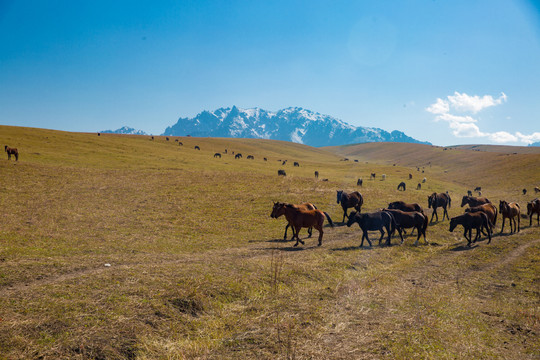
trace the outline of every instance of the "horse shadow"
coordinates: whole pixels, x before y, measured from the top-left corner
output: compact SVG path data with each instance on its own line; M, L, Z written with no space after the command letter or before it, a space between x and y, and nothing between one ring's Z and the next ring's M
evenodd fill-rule
M460 245L455 247L449 250L455 252L468 251L476 248L479 246L476 244L472 244L471 246L465 245Z
M332 248L328 250L333 251L344 251L359 250L363 249L364 250L372 250L375 248L372 246L363 246L357 245L359 246L350 246L338 248Z

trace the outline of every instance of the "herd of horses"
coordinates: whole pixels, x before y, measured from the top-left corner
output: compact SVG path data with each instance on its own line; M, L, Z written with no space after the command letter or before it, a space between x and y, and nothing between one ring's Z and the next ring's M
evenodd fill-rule
M372 246L368 233L370 231L380 231L379 246L387 233L386 245L390 245L391 238L397 230L403 245L404 240L403 235L407 229L417 230L416 246L422 236L427 245L426 232L429 223L433 223L434 216L438 222L437 208L443 208L442 222L446 217L450 222L449 232L453 232L459 224L465 229L463 234L468 243L469 247L479 239L481 234L487 236L489 245L492 238L493 231L499 212L502 218L501 235L507 218L509 220L510 234L520 231L520 223L521 211L518 203L500 200L498 209L487 197L475 197L467 195L462 198L461 207L468 206L463 214L450 218L447 209L451 207L451 198L448 192L442 193L433 193L428 196L428 208L433 209L430 221L422 206L416 203L407 203L403 201L396 201L389 203L387 207L373 212L362 213L363 197L358 191L348 193L342 190L337 190L337 203L341 205L343 212L342 223L350 227L356 222L362 231L362 235L360 247L364 245L364 239ZM308 228L308 237L312 237L312 227L319 231L318 246L322 245L324 219L327 219L331 227L335 226L328 213L318 209L311 203L305 203L297 205L279 202L274 202L271 217L276 218L284 215L287 221L283 239L287 240L287 231L290 226L294 232L291 240L296 239L295 247L304 243L299 237L300 228ZM532 226L533 215L537 214L537 225L540 225L540 199L536 198L527 204L527 214L531 220L528 226ZM476 237L472 238L472 230L476 230ZM347 211L351 208L355 209L347 215Z

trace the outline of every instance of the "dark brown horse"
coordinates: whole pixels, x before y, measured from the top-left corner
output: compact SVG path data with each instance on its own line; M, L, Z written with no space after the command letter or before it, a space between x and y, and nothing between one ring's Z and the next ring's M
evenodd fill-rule
M471 242L476 242L480 235L481 230L485 227L487 231L487 235L489 239L488 244L491 242L491 235L490 228L492 227L486 214L482 212L477 212L473 213L466 213L462 215L457 216L450 219L450 226L449 231L453 232L457 225L462 225L464 229L464 237L468 242L468 246L471 247ZM477 230L475 239L472 241L472 228ZM467 232L469 236L467 238Z
M317 209L313 204L306 202L307 203L297 204L298 205L290 204L300 209L309 210L313 210ZM273 204L273 209L271 215L272 218L277 218L276 214L278 209L282 206L287 204L278 202ZM285 228L284 239L285 241L287 238L287 231L290 226L291 226L288 222ZM312 234L312 229L310 226L308 229L308 237L311 238ZM293 238L291 238L291 241L294 237L294 228L293 230Z
M490 200L485 197L484 197L483 197L463 196L462 200L461 207L463 207L467 204L471 207L482 205L487 203L491 203Z
M391 234L396 227L395 219L390 212L380 211L362 214L356 211L352 211L347 222L347 226L350 227L354 222L358 223L363 232L360 248L363 246L364 238L368 241L370 248L372 244L368 236L368 231L380 231L381 235L379 242L379 246L385 233L383 229L386 229L388 236L386 244L390 245Z
M278 176L286 176L286 171L282 169L278 170Z
M491 225L495 226L496 224L497 216L498 212L496 206L495 206L491 203L487 203L482 205L470 207L466 209L465 208L465 212L472 213L479 212L479 211L484 213L487 215Z
M404 192L406 190L406 186L405 182L400 182L397 188L398 192L401 188Z
M396 209L408 212L418 211L419 212L424 213L423 209L419 204L415 203L406 203L402 201L395 201L388 204L388 209Z
M214 158L221 158L221 154L219 153L215 153L214 156Z
M528 226L532 226L532 222L533 214L537 213L537 225L540 225L540 199L536 198L527 204L527 214L530 218L530 225Z
M301 228L306 227L313 227L319 231L318 246L322 246L323 226L325 216L332 228L333 226L333 222L327 213L320 210L302 210L290 204L282 204L276 208L274 215L275 219L285 214L286 218L293 230L293 239L296 238L297 240L294 246L296 246L300 243L304 244L303 240L300 240L298 235Z
M443 216L442 220L444 221L445 214L448 220L449 216L447 210L451 205L451 200L450 196L446 193L434 193L428 197L428 207L433 209L432 216L430 222L433 222L434 215L438 220L437 208L442 206L443 210Z
M418 236L415 245L417 245L420 238L423 233L425 243L427 244L426 235L426 230L428 225L428 221L427 216L417 211L411 212L407 212L395 209L382 209L385 211L392 213L396 223L397 229L401 239L401 244L404 241L402 233L402 229L410 228L417 229Z
M241 153L237 153L235 156L235 159L239 159L242 158L242 154Z
M347 193L340 189L337 193L337 203L341 205L344 212L342 222L344 224L346 216L348 219L347 210L349 208L354 208L360 212L363 204L363 196L359 192L355 191L351 193Z
M504 200L500 200L499 211L502 216L502 223L501 232L502 234L504 227L506 217L509 219L510 227L510 233L516 232L516 217L517 219L517 232L521 231L520 230L520 207L518 203L513 202L509 203Z
M19 157L18 149L16 148L11 148L6 145L5 146L5 152L6 152L8 156L8 160L12 159L11 158L11 155L14 155L17 162L18 160L18 155Z

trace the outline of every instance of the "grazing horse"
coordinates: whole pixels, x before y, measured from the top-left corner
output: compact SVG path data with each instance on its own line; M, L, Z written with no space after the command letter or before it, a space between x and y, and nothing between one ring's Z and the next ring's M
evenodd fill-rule
M285 170L281 169L279 170L278 171L278 176L286 176L286 174Z
M477 187L473 190L476 191L481 191L481 187Z
M396 209L383 209L383 211L390 212L393 216L395 220L398 232L400 236L401 240L401 244L403 244L404 238L403 240L402 230L408 228L417 229L418 236L415 245L417 245L420 238L423 233L424 237L424 240L427 245L426 235L425 232L427 228L428 224L428 220L426 216L422 213L417 211L412 212L408 212Z
M284 160L282 163L282 165L285 165L287 161L288 160Z
M409 179L410 181L413 177L413 176L410 172L409 174Z
M530 225L528 226L532 226L532 222L533 214L537 213L537 225L540 225L540 199L536 198L527 204L527 214L530 218Z
M319 173L320 172L316 171L314 173L315 178L318 179L319 175Z
M400 182L400 183L397 188L398 192L401 188L404 192L406 190L406 186L405 182Z
M427 179L425 176L422 181L422 183L424 183L428 180Z
M461 208L467 204L471 207L482 205L487 203L491 203L490 200L485 197L483 197L463 196L461 204Z
M370 178L371 179L375 179L376 177L376 173L371 173Z
M416 211L419 212L423 214L424 213L423 209L419 204L415 203L406 203L402 201L395 201L388 204L388 209L397 209L406 212L412 212Z
M242 154L241 153L237 153L235 156L235 159L239 159L242 158Z
M200 147L196 145L194 148L196 150L200 150Z
M19 157L18 149L16 148L11 148L6 145L5 146L5 152L6 152L8 156L8 160L12 159L11 158L11 155L14 155L17 162L18 160L18 155Z
M494 226L496 225L497 215L498 214L497 207L491 203L488 203L477 206L471 207L465 209L465 213L469 213L482 212L486 214L490 222L490 225ZM491 232L493 232L491 228Z
M360 214L360 212L352 211L347 222L347 226L350 227L354 222L358 223L363 232L360 248L363 246L364 238L368 241L370 248L372 244L368 236L368 231L373 231L378 230L381 234L379 241L379 246L384 235L384 229L386 229L388 236L386 244L390 245L391 234L397 225L393 216L390 212L383 211L379 211L371 213Z
M526 195L527 191L528 190L524 188L522 191L523 195Z
M487 230L487 235L489 239L488 244L491 242L491 238L490 229L492 227L486 214L482 212L477 212L473 213L466 213L462 215L457 216L450 219L450 226L449 231L453 232L457 225L462 225L464 229L464 237L468 242L468 246L471 247L471 241L476 242L480 235L480 232L484 226ZM472 230L473 228L477 230L475 239L472 241ZM468 232L469 237L466 236Z
M298 162L294 162L293 165L295 167L299 167L300 166Z
M262 159L265 161L269 160L265 157Z
M320 210L303 210L291 204L282 204L273 212L275 219L284 214L292 229L293 227L293 239L296 238L296 242L294 246L298 246L298 243L306 244L301 240L300 240L298 235L301 228L306 227L313 227L319 231L318 246L322 246L323 226L325 216L332 228L333 226L333 222L327 213Z
M468 196L472 196L472 191L471 190L467 190L467 194Z
M221 158L221 154L219 153L215 153L214 156L214 158Z
M417 186L416 190L421 190L421 183L418 183Z
M540 192L540 188L539 187L535 187L534 189L535 193L536 193Z
M291 204L300 209L309 210L313 210L318 209L312 204L307 202L305 203L294 205L295 204ZM276 214L279 207L280 207L287 204L283 203L276 202L278 203L274 203L273 208L271 215L272 218L277 218ZM290 226L291 226L290 223L287 223L283 239L286 240L287 238L287 231ZM312 234L312 227L308 227L308 237L311 238ZM293 238L291 238L291 241L294 237L294 227L293 229Z
M183 143L181 142L179 142L179 146L183 146Z
M342 222L344 224L346 216L348 219L349 217L347 214L347 209L352 207L356 208L360 213L363 203L363 196L359 192L355 191L351 193L347 193L340 189L337 193L337 203L341 205L344 212Z
M444 221L445 214L448 220L450 219L446 208L451 206L451 200L450 196L446 193L432 193L428 198L428 207L433 209L432 216L430 222L433 222L434 215L438 220L437 208L442 206L443 210L443 216L442 220Z
M357 186L362 186L363 185L363 181L361 178L357 180Z
M499 209L500 214L501 212L502 218L502 223L501 232L502 234L504 227L506 217L509 219L510 227L510 234L516 231L516 222L515 218L517 217L517 232L521 231L520 230L520 207L518 203L513 202L509 203L504 200L500 200Z
M381 182L382 181L386 180L386 174L382 174L381 178Z
M247 158L248 159L254 160L254 156L252 155L248 155Z

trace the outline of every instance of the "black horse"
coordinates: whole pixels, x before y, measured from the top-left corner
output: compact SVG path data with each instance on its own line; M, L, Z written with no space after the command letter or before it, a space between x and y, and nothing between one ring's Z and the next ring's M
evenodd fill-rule
M348 219L349 217L347 214L347 208L354 208L360 212L363 204L363 196L359 192L355 191L351 193L347 193L340 189L337 193L337 203L341 205L344 212L342 222L344 224L346 216Z
M372 244L368 236L368 231L380 231L381 235L379 242L380 246L381 241L384 236L384 230L385 228L388 235L387 243L385 244L390 245L390 241L393 231L397 226L394 217L390 212L382 211L376 211L378 212L360 214L360 212L352 211L346 226L350 227L354 222L358 223L363 232L360 248L363 246L364 238L366 239L371 248Z
M457 225L462 225L464 229L464 236L468 242L468 246L470 247L472 242L476 242L476 240L480 237L480 233L484 227L485 228L489 239L488 244L491 242L491 234L490 230L492 226L486 214L482 212L478 212L472 213L469 212L455 217L450 220L450 226L449 231L453 232ZM472 228L477 230L475 239L472 241ZM467 238L467 234L469 235Z
M430 222L433 222L434 215L438 220L437 208L442 206L443 210L443 216L442 220L444 221L445 214L448 220L449 216L447 210L451 205L451 200L450 196L446 193L434 193L428 197L428 207L433 209L432 216Z
M397 188L398 192L401 188L404 192L406 190L406 186L405 182L400 182L400 183Z

